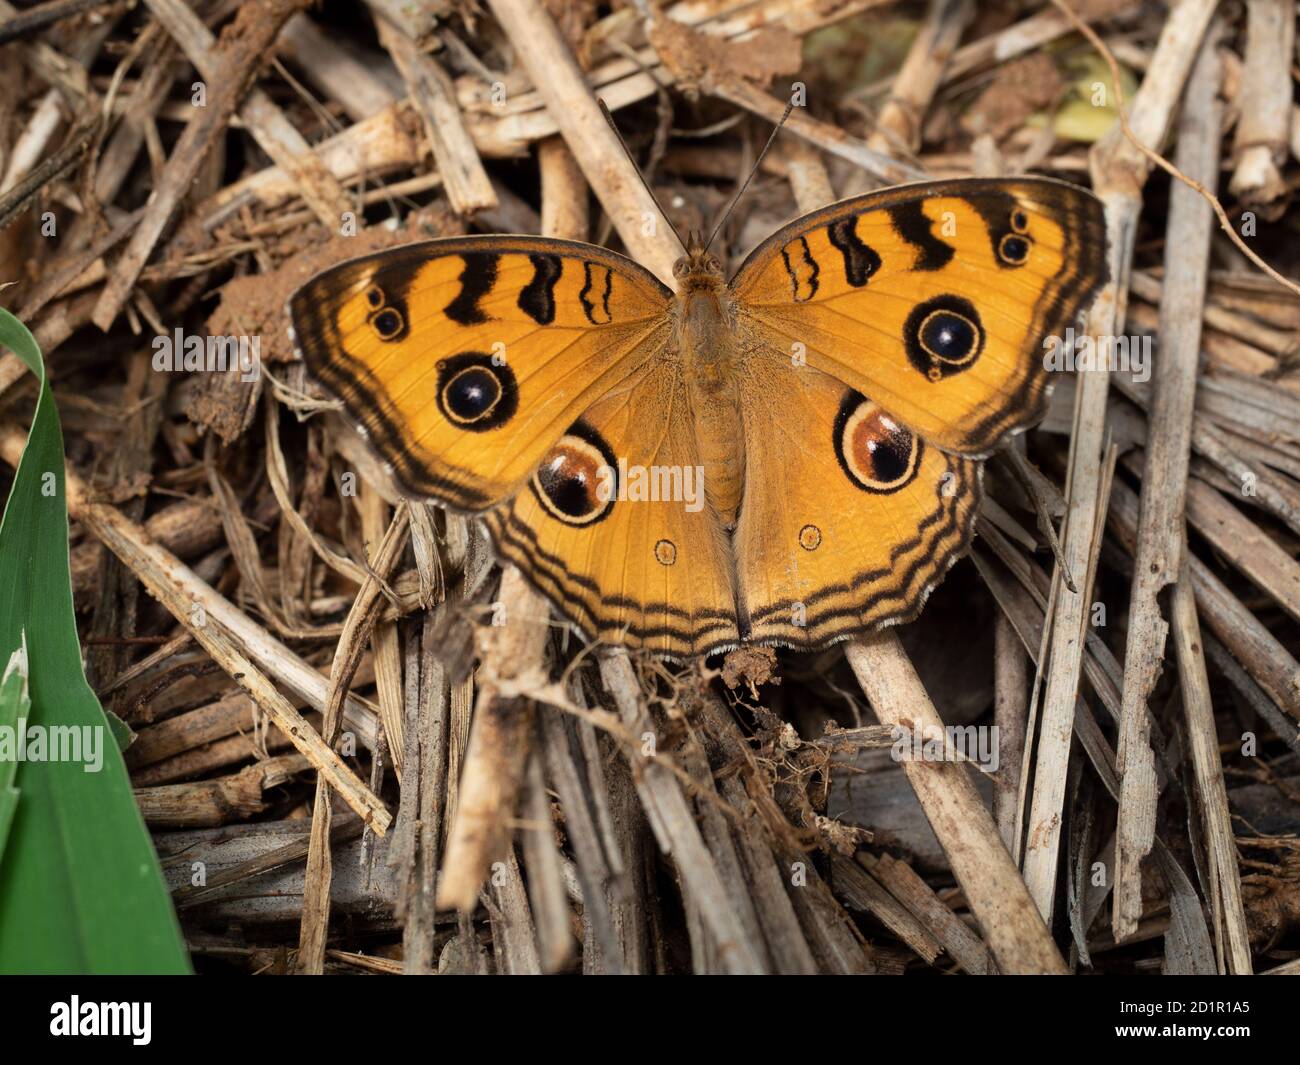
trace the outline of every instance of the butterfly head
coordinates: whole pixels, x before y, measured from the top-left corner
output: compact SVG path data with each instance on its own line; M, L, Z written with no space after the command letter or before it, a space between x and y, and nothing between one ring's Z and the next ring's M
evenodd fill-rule
M673 267L673 273L682 290L719 287L724 281L723 268L719 259L709 251L701 233L697 231L691 231L688 235L685 248L685 254L676 261Z

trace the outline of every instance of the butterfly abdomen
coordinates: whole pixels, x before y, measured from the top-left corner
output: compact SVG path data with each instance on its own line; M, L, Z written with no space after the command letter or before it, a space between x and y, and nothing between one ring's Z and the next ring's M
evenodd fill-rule
M733 528L739 512L744 478L744 430L738 383L739 353L720 276L716 284L687 284L679 298L677 337L704 478L705 497L727 529Z

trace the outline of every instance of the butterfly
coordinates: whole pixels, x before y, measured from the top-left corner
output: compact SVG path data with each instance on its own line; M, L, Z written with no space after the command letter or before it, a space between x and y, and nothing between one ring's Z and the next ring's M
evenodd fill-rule
M682 659L755 643L811 650L918 615L929 592L969 546L981 495L982 461L1004 441L1043 418L1048 396L1043 344L1075 320L1105 278L1105 230L1101 205L1090 193L1060 180L955 179L902 186L845 200L799 218L757 245L731 279L696 235L675 267L676 293L631 259L585 242L496 234L439 239L386 250L334 266L307 282L288 302L295 344L312 376L336 398L408 495L483 518L499 557L513 564L587 637Z

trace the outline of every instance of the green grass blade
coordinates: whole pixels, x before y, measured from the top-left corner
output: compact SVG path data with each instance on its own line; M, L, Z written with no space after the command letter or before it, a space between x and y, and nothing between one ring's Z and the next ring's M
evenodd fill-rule
M30 699L28 689L28 671L25 645L13 653L0 681L0 861L2 861L10 827L16 811L19 793L14 784L18 762L4 758L3 743L15 743L17 732L24 728L30 713Z
M151 841L133 799L130 783L110 723L85 678L76 630L70 579L62 433L39 350L28 329L0 308L0 344L16 353L41 381L33 426L0 523L0 663L26 644L30 703L26 734L47 737L40 754L48 759L54 736L84 741L77 761L75 745L59 760L39 760L33 747L12 768L11 785L19 794L0 793L0 804L17 799L0 863L0 973L188 973L188 958Z

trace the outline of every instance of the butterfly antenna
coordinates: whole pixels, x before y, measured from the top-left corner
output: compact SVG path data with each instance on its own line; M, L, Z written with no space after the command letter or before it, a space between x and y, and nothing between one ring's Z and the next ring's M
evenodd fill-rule
M602 114L615 135L632 165L638 179L647 193L658 208L661 216L677 238L679 245L686 246L680 234L672 223L645 177L638 162L617 126L609 109L603 100L598 97L597 101Z
M785 110L781 118L774 128L762 150L759 154L749 174L739 190L716 225L705 245L706 250L712 243L727 221L758 171L765 157L772 146L778 134L792 112L794 105L791 101L786 106Z

